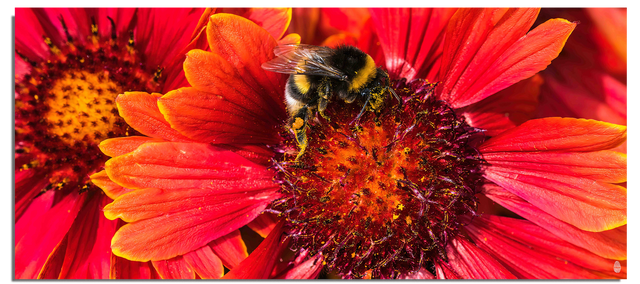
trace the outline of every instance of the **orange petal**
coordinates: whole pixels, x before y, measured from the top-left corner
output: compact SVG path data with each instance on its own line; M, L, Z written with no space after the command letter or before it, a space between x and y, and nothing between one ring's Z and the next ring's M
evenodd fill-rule
M115 199L121 195L132 191L132 189L126 188L119 185L111 180L107 175L106 170L103 170L90 176L92 182L101 189L102 189L105 194L111 199Z
M272 214L268 213L263 213L250 223L248 225L251 229L258 233L261 237L265 238L273 229L277 225L277 220Z
M222 277L224 270L222 263L220 259L213 251L210 246L204 246L204 247L188 253L183 256L183 258L188 265L203 279L218 279Z
M233 68L235 72L229 74L234 80L224 82L254 100L266 102L262 104L272 107L276 113L280 110L284 111L284 105L283 96L287 75L263 70L261 65L275 57L273 50L277 43L275 39L264 29L249 20L238 16L227 14L216 14L211 17L207 29L207 35L212 53L224 58ZM216 77L209 79L213 81L223 78L221 74L215 73ZM250 91L243 91L247 86ZM184 69L188 76L188 69ZM197 87L193 82L192 86Z
M246 246L242 238L239 230L235 230L228 234L212 241L209 245L213 250L220 258L224 266L230 269L234 268L245 259L248 257L248 254Z
M119 156L130 152L136 149L141 145L147 142L160 142L165 140L158 138L153 138L142 136L131 136L127 137L123 137L107 139L102 141L99 146L101 151L106 155L112 157Z
M131 260L142 261L167 259L190 252L203 246L216 239L242 227L256 217L276 196L268 195L275 193L275 189L270 193L257 193L249 189L245 192L235 193L225 193L203 189L177 190L142 189L121 196L112 203L105 207L105 216L110 219L120 217L124 220L135 221L124 226L117 231L112 240L112 249L115 254Z
M300 35L293 33L291 34L289 34L278 41L278 45L291 44L300 44L301 39Z
M612 259L623 260L627 258L626 231L623 232L618 228L608 231L594 233L581 230L552 216L515 195L494 184L486 184L483 189L483 193L494 201L522 217L547 230L556 236L571 244L585 249L602 257ZM587 261L579 265L587 267L591 264L599 263L605 265L599 260L597 261ZM586 260L589 258L583 257L579 257ZM611 264L607 262L605 266Z
M124 187L135 189L148 188L171 189L189 189L193 188L227 191L246 188L266 189L278 186L272 182L272 174L263 166L251 162L237 154L208 144L190 143L163 142L142 144L138 149L130 153L113 158L105 163L107 174L113 181Z
M202 92L195 88L182 88L168 93L159 100L158 104L161 111L174 129L176 129L188 137L201 142L219 144L250 144L257 143L272 144L278 142L277 128L282 122L275 118L271 117L267 106L251 105L243 95L230 90L222 96L216 93Z
M195 272L190 266L183 258L182 255L174 258L165 260L156 261L152 261L153 266L157 271L163 279L195 279Z
M157 105L157 99L162 95L158 94L150 94L142 92L127 92L118 96L116 100L120 116L123 117L128 124L143 134L155 138L160 138L171 141L192 141L170 127L169 123L165 120Z
M517 127L510 130L506 131L482 144L478 149L483 153L499 152L524 151L569 151L573 152L584 151L606 150L614 147L620 144L626 140L626 127L624 126L607 123L591 120L567 118L543 118L528 121Z
M292 8L251 8L247 13L242 16L249 19L255 23L269 32L274 39L281 39L288 27L291 20L292 14Z

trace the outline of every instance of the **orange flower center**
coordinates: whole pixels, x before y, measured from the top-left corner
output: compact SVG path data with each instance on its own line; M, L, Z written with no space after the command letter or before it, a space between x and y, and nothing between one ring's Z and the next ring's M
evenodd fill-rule
M418 80L406 85L403 81L396 84L396 92L405 98L402 108L391 98L379 113L368 112L361 117L357 125L350 123L359 112L361 105L332 102L326 112L330 122L319 116L307 131L309 146L298 162L290 151L296 147L293 137L288 133L282 134L287 141L282 147L283 155L275 165L279 170L275 180L282 184L283 197L272 204L272 209L289 220L289 234L295 239L294 247L309 250L310 254L322 254L326 264L348 278L361 278L369 269L374 277L392 278L404 273L415 271L437 258L447 258L444 249L447 242L457 234L461 223L459 216L475 214L477 200L475 196L481 178L480 167L483 161L475 147L482 139L481 134L471 127L444 102L436 100L432 93L434 86Z

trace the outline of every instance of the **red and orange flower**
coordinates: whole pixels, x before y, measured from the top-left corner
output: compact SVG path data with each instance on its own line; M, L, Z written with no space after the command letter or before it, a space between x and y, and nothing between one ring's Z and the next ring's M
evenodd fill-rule
M111 247L114 254L133 261L152 261L163 278L186 278L220 276L223 265L231 269L225 278L315 278L323 267L336 271L344 278L626 278L626 187L626 155L609 150L626 141L626 127L592 120L567 118L533 119L541 78L534 75L548 66L561 50L576 24L562 19L551 19L530 30L540 9L371 9L371 26L380 44L371 44L365 33L355 36L354 43L370 54L382 54L395 91L402 97L402 105L391 99L376 113L368 110L356 124L349 124L361 109L356 105L333 101L326 112L330 120L317 116L308 130L309 150L297 162L295 138L286 129L287 116L283 99L286 76L262 70L261 64L272 59L275 45L299 41L295 34L282 38L290 19L258 23L228 13L210 16L206 31L209 50L189 50L183 70L191 87L178 88L163 95L143 92L127 92L116 99L122 118L144 136L108 139L100 144L101 151L112 157L92 180L115 200L104 208L106 218L128 222L115 233ZM247 225L267 237L248 258L240 247L238 228ZM502 217L478 211L479 205L489 199L523 218ZM291 263L277 263L290 244L299 253ZM613 271L615 261L621 262L622 271Z

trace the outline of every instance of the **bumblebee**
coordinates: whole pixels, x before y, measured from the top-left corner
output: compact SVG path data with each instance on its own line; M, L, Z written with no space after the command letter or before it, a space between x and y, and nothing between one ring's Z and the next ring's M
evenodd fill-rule
M323 118L330 119L323 114L328 104L335 97L347 103L353 103L358 97L365 102L362 109L354 121L358 120L369 104L375 110L379 109L384 99L384 93L388 90L402 104L401 99L390 86L390 80L388 75L384 70L377 68L373 59L367 54L353 46L344 45L333 48L301 44L287 44L278 46L273 50L277 58L262 64L262 68L269 71L287 74L291 74L286 84L285 91L285 100L290 118L289 123L290 128L294 131L300 150L297 159L303 154L307 146L306 127L312 113L317 110Z

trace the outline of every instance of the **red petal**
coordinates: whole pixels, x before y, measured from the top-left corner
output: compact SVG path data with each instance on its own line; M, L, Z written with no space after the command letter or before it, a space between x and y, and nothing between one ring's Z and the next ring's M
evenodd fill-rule
M46 34L37 15L35 14L36 10L31 8L15 8L15 50L19 52L31 60L37 60L47 58L49 55L49 48L41 36L46 35Z
M187 264L192 267L199 276L203 279L217 279L222 277L224 272L223 264L220 259L213 251L210 246L204 246L204 247L186 254L183 257Z
M322 270L322 260L320 255L316 255L315 257L312 257L302 263L298 264L277 276L276 279L316 279Z
M122 155L130 152L136 149L141 145L148 142L161 142L166 140L157 138L153 138L142 136L131 136L127 137L123 137L107 139L102 141L99 146L101 151L107 156L114 157Z
M484 194L496 202L508 209L547 230L567 242L592 252L600 256L612 259L622 260L626 259L627 253L626 230L623 232L619 227L613 230L595 233L581 230L550 215L515 195L493 184L488 184L484 186ZM591 262L577 263L583 266L590 267L589 263L597 263L597 261L589 261ZM580 259L590 259L586 257L580 257ZM574 249L580 251L585 251L581 249Z
M505 268L489 254L468 241L461 237L457 237L451 241L451 242L446 248L449 267L464 279L513 279L517 278Z
M174 67L180 69L182 61L179 61L182 49L192 41L194 32L198 31L198 22L205 9L203 8L137 8L138 20L136 27L135 39L136 49L142 52L145 56L147 65L154 69L158 66L164 66L171 74Z
M501 152L487 153L483 154L483 158L492 165L490 167L499 167L503 170L526 171L552 173L583 178L610 183L621 183L627 181L627 155L622 153L606 150L593 152Z
M235 268L225 275L222 279L267 279L269 276L274 266L276 261L280 256L281 252L287 247L288 239L283 240L283 230L284 222L279 222L277 226L274 229L249 256L248 258L243 261Z
M410 80L417 78L425 78L429 70L433 68L442 53L442 46L445 27L456 10L448 8L436 8L432 9L420 8L372 8L370 10L374 26L380 39L380 44L385 53L386 61L386 66L392 78L406 78ZM431 80L436 78L426 78Z
M520 170L490 166L484 174L487 179L497 184L544 211L557 218L583 230L596 232L613 229L627 223L626 210L626 188L585 178L573 177L566 175L525 170Z
M14 236L16 244L20 242L22 238L33 232L32 228L34 223L35 224L48 213L52 206L54 199L55 195L55 191L50 190L45 192L39 196L33 199L30 205L21 218L15 222L15 232Z
M537 16L538 9L519 9L507 11L494 28L490 16L479 11L474 11L463 14L449 26L448 34L452 32L459 32L469 25L475 23L472 18L476 17L481 20L476 24L483 26L477 32L470 32L469 37L459 37L445 43L445 53L449 47L456 53L445 55L445 62L457 58L454 63L443 63L441 70L445 82L440 89L443 99L448 100L455 109L481 100L523 79L527 78L544 69L558 55L576 24L560 19L549 20L525 35ZM465 46L457 52L455 46Z
M482 248L490 252L503 263L516 275L521 278L550 279L576 279L599 278L598 275L569 261L576 256L570 251L574 247L554 237L547 232L525 220L521 220L503 217L492 216L473 219L471 224L465 227L472 239ZM556 255L555 253L565 250L563 253ZM567 261L562 257L570 257ZM609 266L613 268L613 260ZM588 259L593 259L593 255Z
M67 243L64 261L59 276L60 279L108 279L110 273L111 251L110 246L111 238L115 232L117 222L108 220L102 216L102 208L111 200L107 197L97 192L90 196L88 201L78 215L67 235Z
M218 14L211 17L207 30L207 35L211 51L229 63L235 70L231 71L225 66L216 67L216 70L225 70L231 73L224 76L218 73L217 77L208 79L204 82L217 82L230 87L224 88L224 93L229 89L235 89L251 100L258 102L272 110L275 118L285 117L283 96L286 75L264 70L260 65L274 58L273 48L278 44L267 31L250 21L238 16L227 14ZM224 77L230 77L234 80L225 80ZM189 73L187 68L185 72ZM194 87L198 86L192 83ZM207 91L210 89L202 89Z
M160 276L164 279L195 279L195 272L185 260L182 256L179 256L171 259L156 261L152 261L153 266L157 271Z
M244 191L249 188L269 190L278 186L272 182L272 174L264 167L251 162L237 154L208 144L190 143L146 143L133 152L113 158L105 163L107 173L112 180L122 186L133 189L148 188L173 189L188 189L197 188L203 190L230 192L237 190Z
M132 189L126 188L119 185L112 181L108 176L105 170L104 170L90 176L91 180L96 186L100 187L107 196L112 199L115 199L121 195L132 191Z
M30 225L29 233L23 235L21 239L16 238L15 255L15 279L35 279L38 275L42 267L52 251L57 247L67 233L84 202L86 195L79 195L75 192L68 195L38 220L33 220ZM24 232L27 230L21 222L16 223L16 232ZM34 232L32 228L37 228Z
M209 245L213 250L220 258L224 266L230 269L234 268L245 259L248 257L247 249L245 244L242 238L239 230L236 230L224 236L218 238L211 242Z
M116 100L120 116L123 117L128 124L143 134L155 138L160 138L171 141L191 141L191 140L172 129L158 108L157 103L160 94L150 94L142 92L128 92L118 96Z
M448 265L447 264L442 262L443 261L437 261L435 262L434 263L434 268L436 272L437 279L459 279L462 278L446 266Z
M535 76L517 83L479 102L466 107L460 110L466 118L468 123L474 127L486 130L486 135L491 136L495 136L506 130L514 127L534 117L538 104L538 99L540 87L543 81L540 75Z
M15 171L15 220L19 220L24 212L29 208L32 201L50 183L45 174L33 169L29 169L27 170L19 170ZM16 159L15 165L22 164Z
M504 132L482 144L478 149L483 153L502 152L545 151L572 151L570 152L603 150L612 148L620 144L626 140L626 127L597 121L580 119L564 118L543 118L528 121L517 127Z
M272 144L278 142L277 128L281 122L274 118L269 120L270 115L264 107L249 104L244 98L240 101L234 101L234 98L242 98L241 94L229 90L224 96L213 93L199 91L195 88L182 88L170 92L159 100L159 108L173 128L188 137L201 142L220 144L242 144L259 143ZM189 52L190 60L195 52ZM214 55L211 53L203 53L207 55Z
M151 279L154 273L155 275L155 270L150 262L141 262L131 261L124 258L118 257L112 254L112 264L110 274L110 279Z

